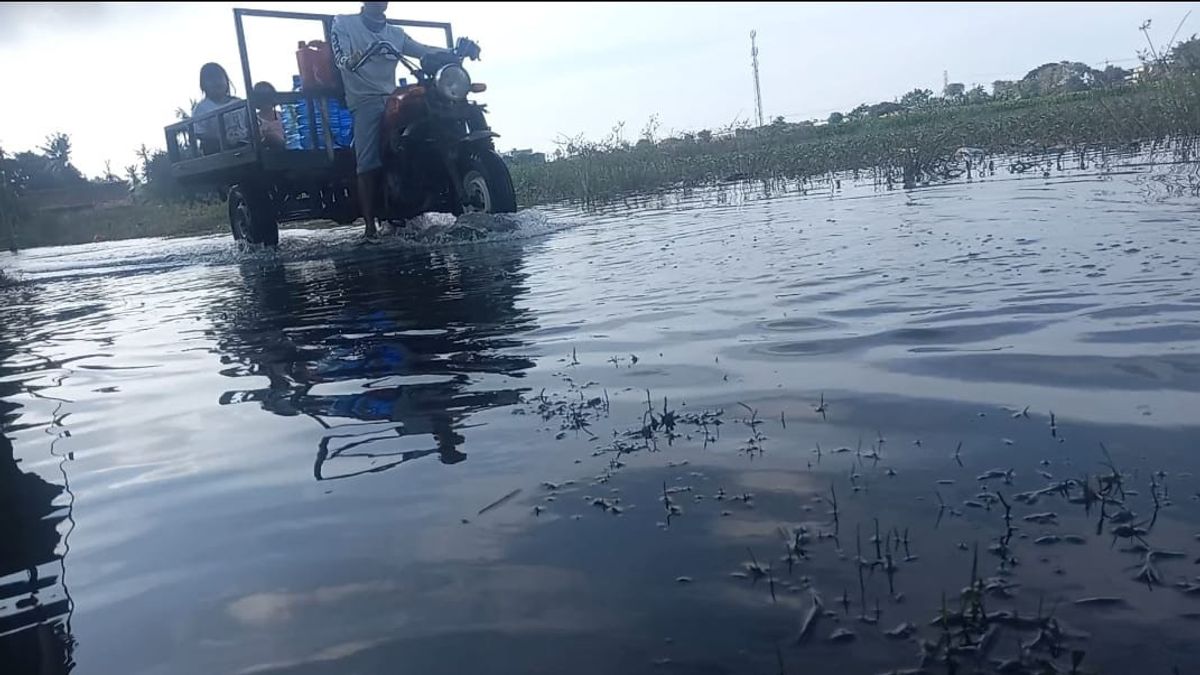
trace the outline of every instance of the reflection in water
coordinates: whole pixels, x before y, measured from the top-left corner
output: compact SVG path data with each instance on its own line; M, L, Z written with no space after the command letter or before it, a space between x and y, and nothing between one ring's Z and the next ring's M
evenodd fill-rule
M449 253L409 253L330 263L320 267L292 267L277 263L242 263L243 290L216 315L215 330L227 377L262 376L269 382L267 388L229 391L220 398L223 405L253 401L277 415L307 415L327 430L318 446L313 472L317 480L337 479L382 471L435 453L445 465L466 460L455 426L475 411L518 403L521 389L491 387L480 381L490 375L519 377L533 362L507 353L523 344L510 336L533 325L530 316L515 303L524 290L520 246L494 246Z
M59 552L59 545L66 542L59 530L64 521L69 521L73 498L68 489L49 483L35 473L22 470L7 431L16 418L15 412L20 406L7 400L21 389L15 382L0 380L0 662L3 672L42 674L70 672L74 665L73 655L75 643L70 630L72 602L65 586L65 551ZM11 351L0 342L0 363L11 357ZM70 502L65 508L54 505L65 492ZM52 426L59 426L62 420L57 411Z
M1079 672L1197 673L1197 455L1197 243L1194 201L1146 201L1142 179L1099 171L1076 179L1011 178L885 194L847 181L838 195L724 203L702 196L661 211L595 217L550 239L415 252L407 241L355 248L336 232L294 233L275 255L236 254L224 239L145 241L24 253L18 263L38 287L0 309L0 411L6 443L0 463L0 672L259 674L621 672L920 672L920 655L961 623L930 672L1050 672L1024 657L1056 656L1057 672L1070 672L1074 649L1085 656ZM979 597L982 582L988 630L962 613L962 600ZM825 609L802 645L796 633L817 596ZM977 663L966 639L993 646ZM1129 493L1112 496L1117 473Z

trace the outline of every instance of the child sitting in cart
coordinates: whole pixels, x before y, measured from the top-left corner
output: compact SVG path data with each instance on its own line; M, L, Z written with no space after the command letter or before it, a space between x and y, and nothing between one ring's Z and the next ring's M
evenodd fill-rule
M261 81L254 85L252 97L257 114L261 141L265 147L276 149L284 149L286 145L283 127L275 102L276 90L269 82Z
M205 96L201 101L196 104L192 112L192 118L202 117L232 102L242 100L231 94L231 83L225 70L218 63L207 63L200 70L200 87ZM237 109L223 114L225 129L225 147L235 147L247 141L249 122L245 109ZM207 155L222 151L218 120L216 116L194 122L194 131L200 144L202 154Z

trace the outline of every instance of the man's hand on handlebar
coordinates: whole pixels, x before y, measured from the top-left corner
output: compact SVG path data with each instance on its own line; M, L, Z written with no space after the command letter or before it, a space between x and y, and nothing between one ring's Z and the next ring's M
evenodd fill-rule
M464 37L458 39L454 53L461 58L466 58L472 60L478 60L480 57L481 50L478 44L472 40Z

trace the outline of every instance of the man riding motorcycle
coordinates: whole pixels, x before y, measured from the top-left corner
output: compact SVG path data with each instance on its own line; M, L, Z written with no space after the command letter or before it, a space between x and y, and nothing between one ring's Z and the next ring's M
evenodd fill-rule
M396 68L398 61L385 50L379 50L362 65L358 65L364 54L376 43L385 42L396 52L419 60L432 53L451 51L425 45L411 39L401 27L386 23L387 2L363 2L360 14L338 15L332 23L331 46L337 66L341 71L347 104L353 119L353 144L356 158L359 198L368 238L374 237L377 231L375 195L381 187L382 165L380 133L386 100L396 87Z

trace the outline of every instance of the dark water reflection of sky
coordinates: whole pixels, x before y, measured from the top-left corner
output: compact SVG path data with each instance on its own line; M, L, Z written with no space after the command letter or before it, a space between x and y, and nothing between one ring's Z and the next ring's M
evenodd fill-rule
M1186 592L1200 573L1200 485L1196 478L1200 381L1197 201L1177 189L1187 167L1092 167L1018 179L1003 170L981 182L888 193L846 181L844 192L762 198L735 191L646 200L630 213L523 215L520 235L475 245L355 247L349 231L288 232L278 256L236 254L222 237L33 250L1 262L32 282L3 294L0 377L0 660L14 673L737 672L880 672L917 665L918 644L881 633L905 620L936 641L932 618L968 584L976 543L983 577L997 571L987 547L1003 531L1002 512L986 495L1012 495L1102 470L1102 442L1126 476L1129 507L1143 524L1152 515L1151 479L1163 504L1145 539L1157 551L1183 553L1155 561L1161 585L1135 582L1140 559L1061 495L1017 505L1011 597L991 599L991 608L1053 614L1077 634L1086 666L1106 672L1189 672L1200 665L1195 643L1200 595ZM647 389L658 413L723 410L723 425L704 431L680 421L674 441L656 432L657 452L607 453L643 422ZM891 579L876 567L859 587L856 537L871 558L876 521L890 548L906 532L911 554ZM801 647L793 642L814 590L830 612ZM781 529L811 534L806 553L788 572ZM1009 659L1032 635L1013 630L999 635L991 656ZM771 580L739 579L751 559L771 568ZM1118 607L1075 604L1094 596L1120 597ZM869 614L879 605L879 626L858 622L863 597ZM849 645L826 640L837 627L857 633ZM835 542L828 498L833 490L840 506ZM979 476L1012 468L1011 483ZM667 523L664 488L679 511Z

